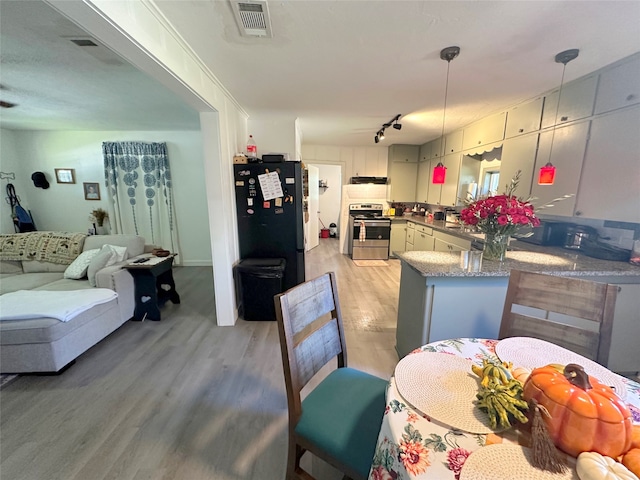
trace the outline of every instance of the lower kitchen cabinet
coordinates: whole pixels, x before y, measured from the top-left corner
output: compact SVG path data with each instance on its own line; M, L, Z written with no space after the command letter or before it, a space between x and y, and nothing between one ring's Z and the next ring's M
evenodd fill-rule
M406 251L413 251L414 249L415 223L413 222L407 222L406 227L405 252Z
M434 242L434 251L458 251L471 250L471 241L460 238L459 237L434 230L433 234Z
M434 251L434 245L433 228L421 225L417 225L416 227L414 239L414 250L419 251Z
M402 220L392 220L391 224L390 245L389 250L389 255L395 257L394 252L404 252L406 249L406 240L407 222Z

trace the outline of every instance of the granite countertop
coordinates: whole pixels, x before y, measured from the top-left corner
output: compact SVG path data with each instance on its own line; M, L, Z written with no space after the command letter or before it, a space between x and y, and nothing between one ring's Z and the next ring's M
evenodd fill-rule
M417 251L399 252L395 255L424 277L499 277L508 276L511 269L517 269L563 276L586 277L603 276L640 277L640 267L632 265L628 262L610 261L597 259L569 251L560 247L543 247L512 241L504 262L483 259L480 271L476 272L469 272L461 267L461 252L447 252Z
M428 226L440 231L471 241L484 239L484 234L473 231L468 231L459 224L454 224L449 222L433 220L429 222L427 216L415 215L402 215L404 216L390 217L392 222L396 221L396 222L400 221L404 222L409 221L419 224Z

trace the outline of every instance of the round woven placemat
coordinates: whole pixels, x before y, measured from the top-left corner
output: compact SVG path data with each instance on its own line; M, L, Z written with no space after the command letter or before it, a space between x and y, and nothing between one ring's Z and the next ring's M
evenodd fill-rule
M435 420L454 428L471 433L485 434L497 431L490 428L487 414L479 409L474 402L479 389L479 380L471 370L472 361L449 354L430 352L421 352L406 356L397 365L395 371L396 387L401 396L414 408Z
M597 363L578 354L546 341L529 337L512 337L501 340L496 344L495 351L501 361L512 362L514 366L519 366L531 369L554 363L565 365L569 363L581 364L587 374L595 378L604 384L613 387L616 393L624 401L627 393L626 385L622 377L614 373Z
M537 469L531 465L530 460L532 450L518 445L502 444L496 444L483 447L471 454L466 460L460 473L459 480L504 480L508 479L521 480L580 480L574 468L569 469L566 473L556 474Z

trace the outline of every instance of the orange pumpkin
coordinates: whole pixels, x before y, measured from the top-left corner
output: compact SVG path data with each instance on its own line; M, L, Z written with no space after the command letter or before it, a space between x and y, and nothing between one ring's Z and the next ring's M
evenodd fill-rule
M633 448L623 456L622 463L626 467L637 476L640 477L640 448Z
M543 415L550 437L556 446L576 458L581 452L593 451L614 458L628 451L631 445L632 431L632 417L628 408L612 389L586 374L581 366L569 363L562 372L550 365L533 370L524 387L523 398L528 401L534 399L549 412L549 416Z
M640 425L633 425L632 430L632 437L631 448L639 448L640 450Z

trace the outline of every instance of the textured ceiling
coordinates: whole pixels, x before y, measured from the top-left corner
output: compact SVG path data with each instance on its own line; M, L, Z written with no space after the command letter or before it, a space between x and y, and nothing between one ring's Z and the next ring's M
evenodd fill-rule
M241 38L228 0L155 0L155 5L248 113L282 112L299 118L305 143L344 145L373 145L373 136L381 125L400 112L403 130L389 130L385 142L421 144L440 135L447 64L439 58L440 49L454 44L461 47L461 55L451 62L446 132L458 128L490 113L525 100L559 85L563 66L554 62L554 54L569 48L580 48L580 57L567 65L566 82L640 51L640 1L369 1L289 0L268 2L273 32L273 38ZM73 129L73 121L99 128L124 129L127 125L146 124L148 129L189 128L198 119L192 111L159 85L126 65L114 66L101 62L59 37L77 33L76 27L48 12L40 2L1 2L2 81L28 96L39 97L38 102L15 102L34 110L15 119L14 128L50 128L55 122ZM2 125L11 126L12 119L2 110ZM160 101L155 112L142 104L152 104L154 97ZM30 7L9 4L30 4L37 14L24 15ZM5 52L18 64L5 63ZM22 66L15 54L26 56Z

